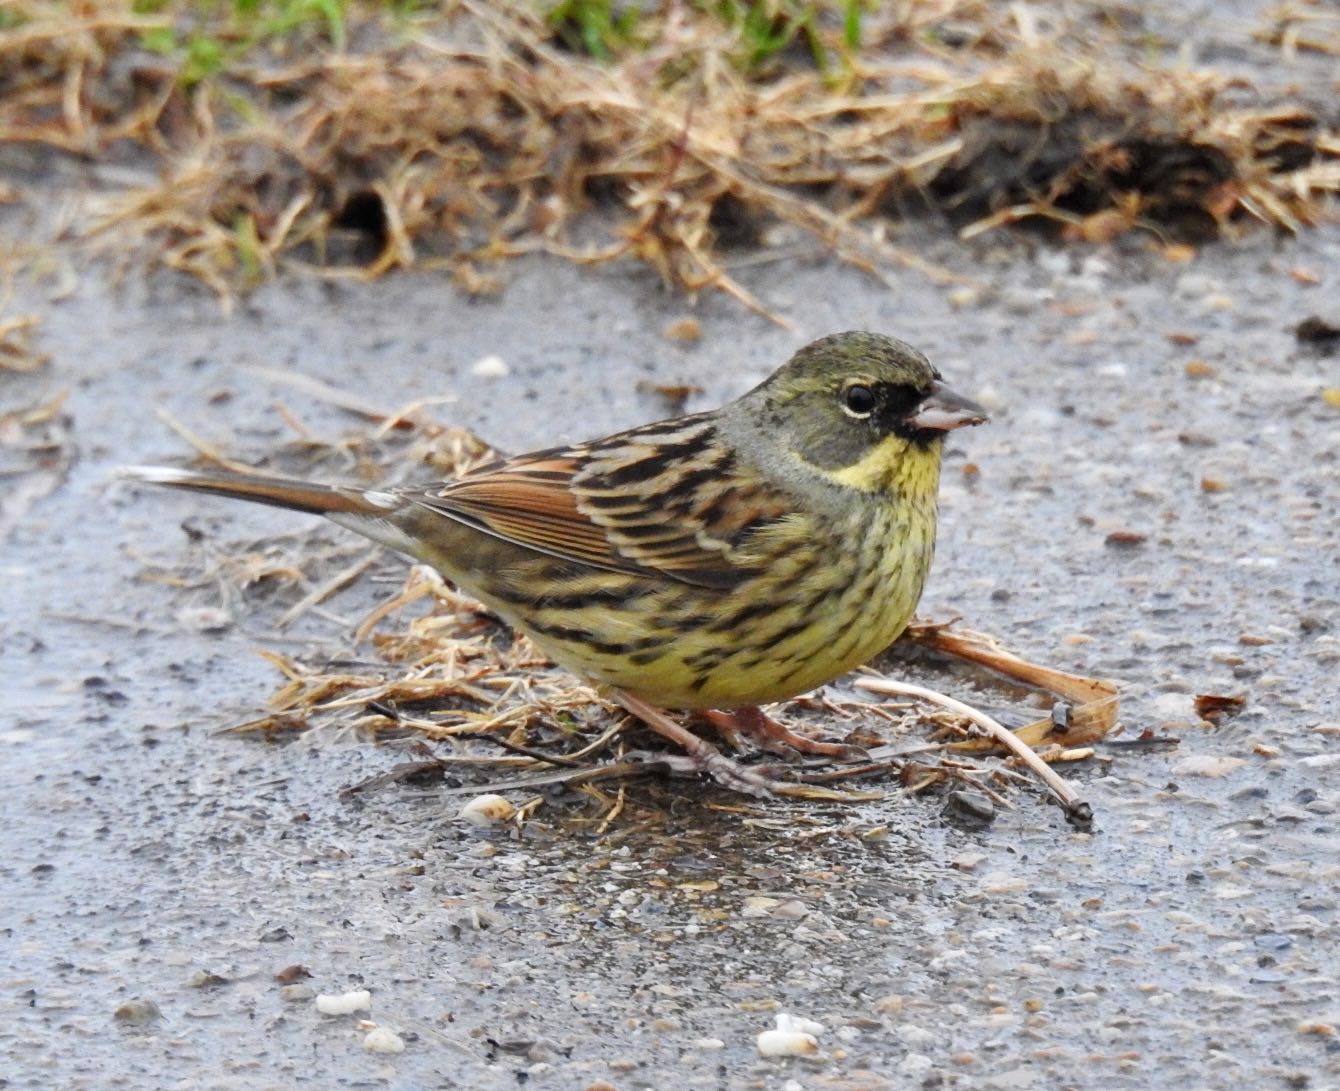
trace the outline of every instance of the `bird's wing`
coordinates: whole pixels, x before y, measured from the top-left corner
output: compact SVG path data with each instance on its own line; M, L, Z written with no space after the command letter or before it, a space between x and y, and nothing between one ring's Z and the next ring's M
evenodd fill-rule
M435 491L412 493L413 501L516 544L563 559L605 569L644 575L655 573L690 584L723 588L733 586L756 572L752 558L742 557L738 547L753 531L784 516L791 509L781 494L750 472L742 472L733 450L718 443L709 416L656 423L589 444L519 456L472 473Z

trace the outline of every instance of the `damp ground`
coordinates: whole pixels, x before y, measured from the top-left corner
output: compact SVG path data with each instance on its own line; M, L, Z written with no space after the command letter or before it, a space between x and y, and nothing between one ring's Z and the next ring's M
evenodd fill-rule
M42 273L17 285L19 309L40 313L44 371L3 377L6 412L68 394L56 420L12 431L0 640L4 663L2 1083L14 1087L815 1087L1334 1087L1340 1078L1338 769L1340 765L1340 413L1324 393L1340 384L1340 358L1295 335L1301 319L1337 317L1340 233L1327 227L1290 241L1255 235L1177 264L1131 240L1114 249L1059 250L1003 239L966 249L933 229L910 241L963 279L943 287L908 272L885 284L821 257L742 265L737 275L796 326L785 331L717 297L691 308L640 270L521 262L498 298L469 302L433 275L397 275L369 285L290 279L263 288L226 317L210 294L183 280L109 280L57 245ZM348 800L339 791L414 755L411 746L323 734L270 743L219 732L259 711L279 679L257 650L369 656L349 635L366 608L399 588L404 566L388 554L358 584L281 634L274 623L297 592L267 584L239 596L145 581L146 569L301 531L318 546L347 540L299 516L114 484L116 467L189 455L157 409L240 457L262 457L293 436L276 402L324 438L362 428L338 410L257 376L256 366L287 368L391 406L443 396L433 413L513 451L593 435L665 414L645 380L698 387L691 410L740 394L808 338L847 327L890 331L922 347L951 381L994 411L991 426L954 436L947 454L939 554L922 614L960 617L1037 662L1121 681L1123 730L1072 775L1097 812L1092 832L1076 832L1037 794L972 829L939 795L844 805L741 802L690 780L640 781L608 831L571 821L558 794L521 831L479 832L454 818L460 799L397 784ZM754 1041L781 1011L823 1023L815 1059L761 1059ZM357 1016L318 1015L312 993L372 992L370 1019L402 1036L403 1054L367 1053ZM1239 714L1208 727L1192 710L1196 694L1244 696ZM697 343L666 338L665 328L691 314L702 326Z

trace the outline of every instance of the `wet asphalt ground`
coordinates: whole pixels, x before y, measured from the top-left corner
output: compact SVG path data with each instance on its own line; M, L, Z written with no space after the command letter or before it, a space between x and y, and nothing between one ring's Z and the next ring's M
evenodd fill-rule
M4 924L0 1083L14 1087L725 1087L1340 1087L1337 772L1340 767L1340 413L1322 394L1340 383L1340 358L1298 343L1294 325L1340 298L1340 234L1328 227L1291 242L1258 234L1177 265L1133 242L1101 252L923 241L963 282L939 288L910 273L885 286L826 260L788 260L747 270L747 284L797 325L784 331L712 297L697 306L703 339L687 346L662 335L688 308L639 271L522 264L500 298L469 302L427 274L356 286L292 280L264 288L229 317L192 284L130 281L115 289L94 269L54 303L44 281L21 284L19 302L41 313L45 372L3 378L7 410L69 392L45 453L10 452L16 518L4 546ZM1122 744L1149 732L1178 746L1100 746L1098 760L1069 769L1098 814L1092 832L1075 832L1040 797L1022 793L985 828L968 829L934 796L855 805L768 804L737 812L726 795L685 780L636 786L627 816L603 835L567 824L557 802L517 832L480 833L454 819L459 800L396 786L346 802L337 792L404 759L402 750L324 734L271 745L217 731L260 710L278 679L257 649L355 655L348 622L399 585L397 558L281 637L273 622L298 592L263 585L237 600L144 580L149 562L180 565L312 526L305 517L112 484L117 465L186 457L157 407L234 454L262 457L292 436L273 404L282 399L323 437L361 431L346 415L255 377L252 365L290 368L389 405L448 395L434 413L513 450L578 438L664 414L639 380L700 385L690 409L738 395L811 335L860 326L898 334L921 346L954 384L990 405L992 425L952 437L946 461L940 550L922 613L960 616L1034 660L1122 682ZM823 1023L817 1058L761 1059L754 1042L781 1011ZM319 1015L310 993L372 992L370 1019L401 1036L403 1054L367 1053L358 1017ZM1192 711L1195 694L1244 696L1240 714L1209 727ZM495 354L509 374L481 378L471 365ZM220 631L199 632L201 609L226 611ZM286 987L274 975L295 963L311 973ZM314 543L347 541L330 527Z

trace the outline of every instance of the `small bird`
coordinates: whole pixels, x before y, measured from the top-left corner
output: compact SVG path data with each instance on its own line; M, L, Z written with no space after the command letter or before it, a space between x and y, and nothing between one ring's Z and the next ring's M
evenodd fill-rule
M767 751L850 756L860 749L808 738L781 725L757 707L808 691L863 663L892 643L912 617L933 559L942 441L949 430L987 420L981 407L948 389L922 353L900 340L870 332L846 332L813 341L753 390L720 409L642 425L601 439L508 458L441 485L379 489L332 486L258 476L143 467L128 472L142 480L319 514L437 569L531 639L559 664L606 689L632 714L688 752L698 767L737 789L765 795L778 784L722 754L667 710L695 711L728 737L746 733Z

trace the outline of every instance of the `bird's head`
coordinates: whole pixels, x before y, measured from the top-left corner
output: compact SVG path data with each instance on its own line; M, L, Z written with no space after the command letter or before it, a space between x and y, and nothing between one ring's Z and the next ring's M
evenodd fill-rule
M948 431L988 420L983 408L948 388L923 354L903 341L875 333L851 332L829 335L802 348L783 367L739 402L766 428L785 438L792 455L829 474L853 470L873 460L881 463L909 452L938 456L940 443Z

